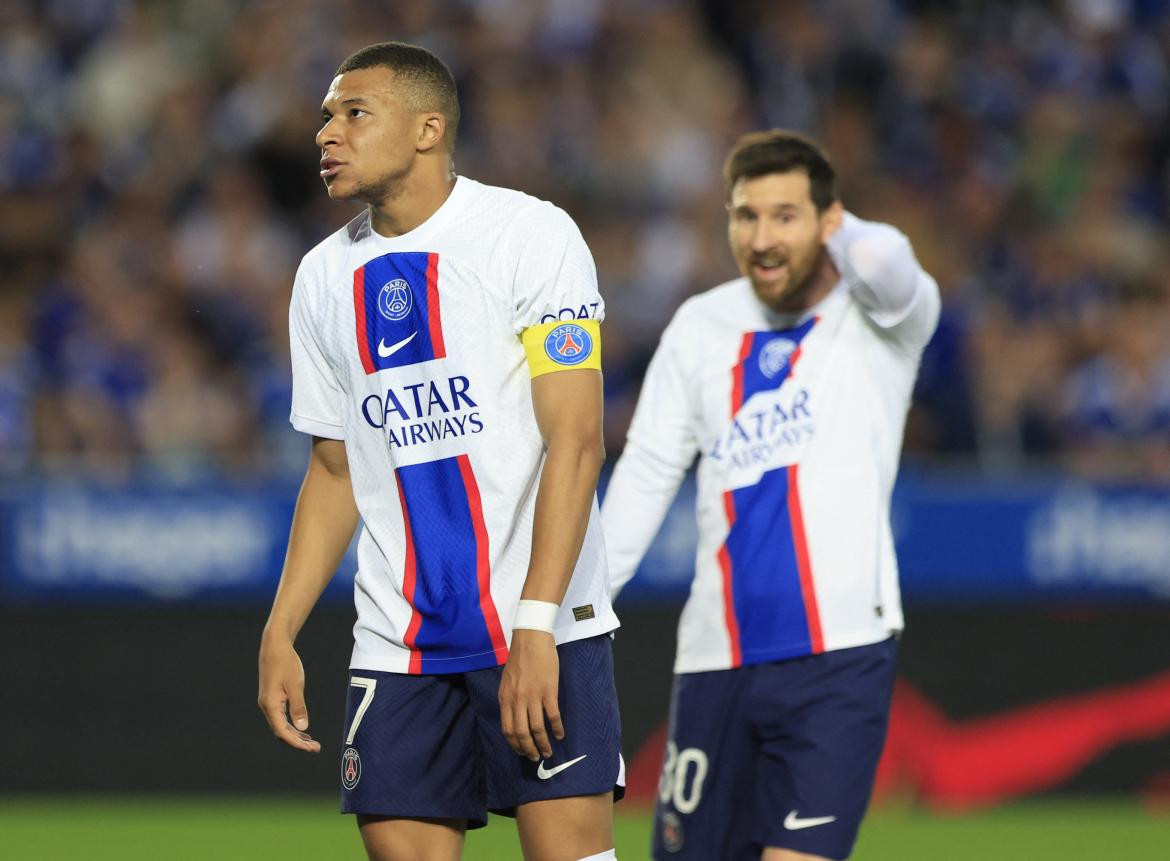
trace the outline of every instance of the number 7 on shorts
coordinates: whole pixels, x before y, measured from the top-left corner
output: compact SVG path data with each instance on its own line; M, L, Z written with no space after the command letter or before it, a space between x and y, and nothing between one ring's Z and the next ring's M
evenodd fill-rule
M352 745L359 726L374 697L376 685L376 679L352 676L349 685L364 688L362 699L356 711L345 742L346 745Z

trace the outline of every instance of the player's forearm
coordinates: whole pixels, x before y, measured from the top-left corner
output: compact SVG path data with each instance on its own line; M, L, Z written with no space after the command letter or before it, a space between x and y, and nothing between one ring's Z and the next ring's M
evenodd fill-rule
M290 641L294 640L341 561L357 526L359 515L354 501L348 473L333 473L314 457L310 462L295 508L284 567L271 613L265 629L265 635L287 636Z
M892 325L906 315L917 295L918 281L921 268L905 235L890 225L862 220L847 214L842 226L829 241L828 246L831 257L857 299L883 325Z
M561 604L577 561L588 525L604 450L600 433L585 435L571 428L549 439L546 459L538 487L534 520L531 561L521 598Z

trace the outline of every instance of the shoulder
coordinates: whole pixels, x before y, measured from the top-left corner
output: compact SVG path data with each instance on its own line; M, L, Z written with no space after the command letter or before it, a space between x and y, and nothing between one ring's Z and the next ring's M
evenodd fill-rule
M368 210L363 210L345 225L327 236L304 255L298 269L297 280L301 281L307 278L322 278L334 261L347 259L353 247L370 235L370 226Z
M715 286L692 297L689 301L706 308L721 307L729 307L738 308L754 297L748 279L744 277L739 277Z
M661 336L660 345L676 355L677 360L685 362L698 361L699 352L695 348L696 344L710 344L718 331L738 331L744 326L750 325L746 320L750 310L751 288L746 279L740 278L722 284L688 298L677 309Z
M477 213L491 213L497 218L507 222L527 215L547 202L525 192L515 189L485 184L465 177L460 177L459 181L463 187L469 211Z
M504 231L522 242L534 239L546 239L564 232L579 233L576 224L565 210L551 202L518 190L479 183L473 180L467 180L469 187L470 209L488 217Z
M675 313L670 325L677 328L707 327L713 319L722 319L746 315L753 307L753 296L748 280L741 277L721 284L690 297L681 304Z

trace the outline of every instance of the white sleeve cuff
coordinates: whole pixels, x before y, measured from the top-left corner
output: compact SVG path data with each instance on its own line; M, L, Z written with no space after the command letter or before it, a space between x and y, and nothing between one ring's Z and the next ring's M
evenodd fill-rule
M291 413L290 422L295 430L318 437L340 441L345 439L342 425L329 423Z

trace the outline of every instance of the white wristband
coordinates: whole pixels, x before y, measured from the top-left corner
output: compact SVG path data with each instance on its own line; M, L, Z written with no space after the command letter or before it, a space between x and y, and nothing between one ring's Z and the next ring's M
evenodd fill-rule
M556 617L559 611L559 605L550 602L521 599L518 605L513 624L513 629L525 629L542 631L550 634L554 633Z

